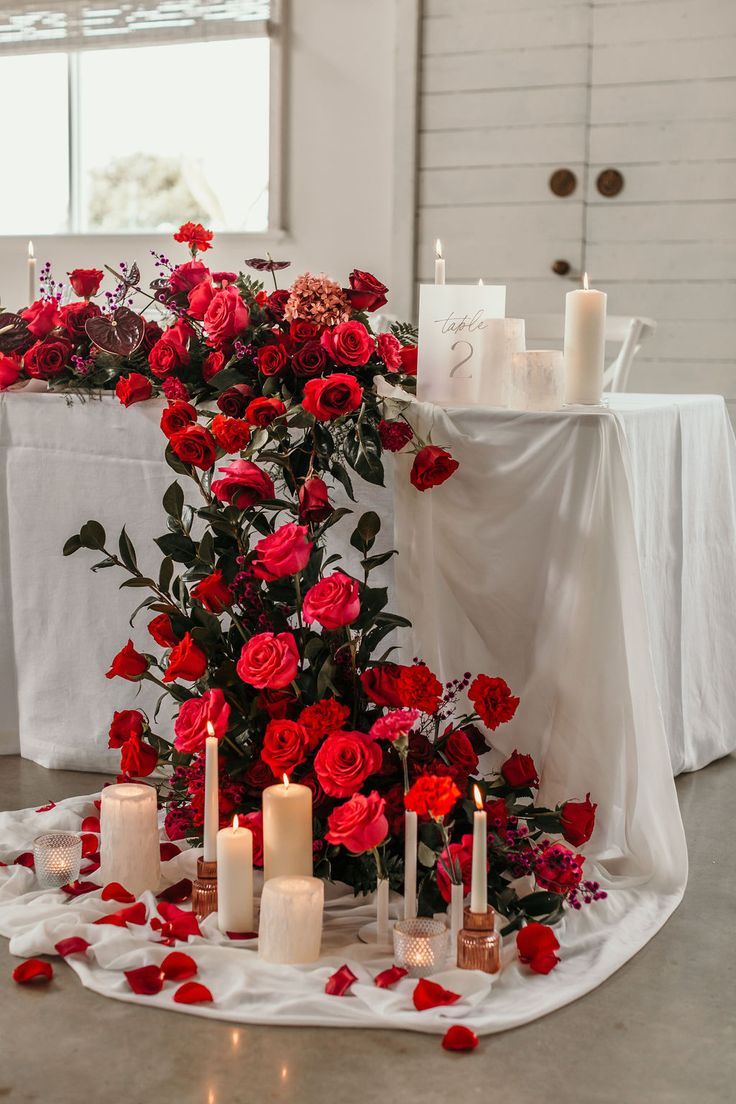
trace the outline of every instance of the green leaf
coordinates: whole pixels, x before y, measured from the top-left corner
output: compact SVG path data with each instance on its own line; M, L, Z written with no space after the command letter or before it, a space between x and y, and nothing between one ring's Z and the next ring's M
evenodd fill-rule
M120 584L120 589L125 588L156 587L153 579L137 576L126 580Z
M105 551L106 534L102 525L98 521L90 520L85 523L82 527L79 534L79 539L82 546L89 549Z
M181 519L184 502L184 493L178 481L174 481L167 489L163 497L162 503L164 508L168 514L178 519Z
M82 543L79 534L75 534L67 539L63 547L63 555L66 556L72 555L82 547Z
M207 529L205 532L199 544L197 555L199 560L208 566L214 567L214 538L211 530Z
M421 840L418 845L418 851L417 853L419 862L424 866L428 868L431 868L435 866L437 858L436 852Z
M525 914L529 916L540 916L549 914L555 912L561 903L561 896L555 893L546 891L536 891L522 898L521 903Z
M366 481L372 484L384 486L383 469L381 458L381 445L377 434L368 422L363 421L356 423L353 431L348 433L343 444L344 455L350 466Z
M347 471L343 465L336 462L330 468L332 476L342 485L351 501L356 501L351 479Z
M161 564L159 575L159 589L167 593L173 575L174 567L173 559L169 556L165 556Z
M395 550L389 550L389 551L366 558L361 561L361 565L368 573L375 568L389 561L393 555L397 554Z
M381 527L381 519L375 511L368 511L361 516L357 525L350 538L350 544L355 548L366 553L370 550Z
M182 534L171 533L155 539L156 543L165 556L170 556L174 561L188 564L195 560L197 552L197 546L191 538Z
M137 571L137 561L134 547L124 527L123 527L119 540L119 549L120 557L126 567L129 571L133 572Z

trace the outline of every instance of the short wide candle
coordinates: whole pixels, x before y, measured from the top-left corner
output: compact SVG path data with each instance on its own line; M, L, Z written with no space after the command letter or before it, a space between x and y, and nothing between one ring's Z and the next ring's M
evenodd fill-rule
M101 818L100 875L103 884L118 882L137 897L146 890L157 890L160 876L160 850L157 815L157 797L155 788L144 784L123 783L109 786L101 791Z
M297 965L311 963L319 958L321 943L324 900L324 886L321 880L313 877L295 876L277 876L264 884L261 899L258 948L260 957L270 963Z
M268 787L263 794L264 881L282 875L298 875L311 876L313 871L312 798L311 790L307 786L291 783L285 775L283 783Z
M253 915L253 837L250 829L239 826L237 815L231 827L222 828L218 833L216 849L218 874L218 925L221 931L238 933L251 932L254 926Z

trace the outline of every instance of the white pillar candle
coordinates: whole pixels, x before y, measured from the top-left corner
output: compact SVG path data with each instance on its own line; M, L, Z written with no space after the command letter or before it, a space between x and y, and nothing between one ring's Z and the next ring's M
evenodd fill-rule
M34 252L33 242L29 239L28 246L28 299L29 305L35 301L36 297L36 260Z
M442 246L439 237L435 244L435 254L434 281L435 285L445 285L445 261L442 255Z
M474 913L487 913L487 817L480 792L477 786L473 786L473 792L477 810L474 814L472 864L471 895L470 910Z
M221 931L239 933L252 931L254 926L253 913L253 833L247 828L239 826L237 815L231 827L226 827L217 832L218 924Z
M417 813L406 809L405 816L404 890L404 920L416 918L417 913L416 885L417 877L417 842L418 822Z
M101 791L101 816L100 875L103 884L118 882L137 897L146 890L158 889L160 873L160 850L157 811L157 796L154 788L144 784L123 783L109 786Z
M282 783L266 788L263 793L264 873L264 881L283 875L298 875L311 876L313 871L312 794L308 787L291 783L285 774Z
M532 350L512 354L511 387L509 397L510 409L540 411L561 409L564 402L564 365L562 352L555 350Z
M213 725L209 721L206 728L209 734L206 738L204 820L204 850L203 857L206 862L216 862L217 848L217 835L219 827L219 802L218 753L219 743L215 735Z
M387 945L389 941L389 894L390 884L388 878L379 878L377 885L376 898L377 920L377 928L376 941L378 945L383 946Z
M588 287L588 276L585 272L583 289L567 292L564 339L565 387L565 401L569 404L579 404L594 405L600 402L602 394L605 348L606 294Z
M261 899L258 950L260 957L269 963L288 964L305 964L313 962L319 958L321 942L324 900L324 885L320 879L304 876L276 876L264 884Z

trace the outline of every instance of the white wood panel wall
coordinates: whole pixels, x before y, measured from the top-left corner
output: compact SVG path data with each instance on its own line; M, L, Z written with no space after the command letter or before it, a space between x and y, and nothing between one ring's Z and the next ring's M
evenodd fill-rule
M509 313L528 314L561 311L569 282L550 273L553 260L565 258L577 271L585 261L597 285L608 291L611 313L651 315L659 322L659 332L636 366L632 385L636 390L719 391L736 407L736 0L425 0L422 20L418 165L419 185L417 279L431 280L433 241L439 235L445 245L449 280L508 280ZM575 170L581 182L571 198L555 198L547 186L550 173L561 166ZM615 199L603 199L594 186L599 171L616 167L625 175L625 190Z

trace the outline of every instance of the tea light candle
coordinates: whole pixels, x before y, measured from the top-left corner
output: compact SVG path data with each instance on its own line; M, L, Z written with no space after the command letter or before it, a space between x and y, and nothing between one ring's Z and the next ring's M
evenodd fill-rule
M82 841L80 836L74 833L59 831L52 831L35 838L33 848L35 871L39 884L45 888L58 888L76 880L80 870L82 854Z
M285 774L282 783L266 788L263 793L264 873L264 881L283 875L298 875L311 876L313 871L312 792L307 786L290 783Z
M241 933L253 931L253 838L250 829L239 826L237 814L232 826L221 829L217 834L218 914L218 925L221 931Z
M567 293L564 338L565 386L565 401L569 404L595 405L600 402L602 395L605 350L606 294L588 287L588 274L584 273L584 288Z
M29 305L35 301L36 297L36 261L32 239L28 241L28 301Z
M219 746L212 723L207 721L207 732L205 754L204 841L204 852L203 857L206 862L215 862L217 853L217 836L219 825L219 774L218 752Z
M404 867L404 919L408 920L416 917L417 910L416 891L417 872L418 824L417 812L405 810L405 844Z
M470 909L471 913L485 913L487 909L487 818L479 788L474 785L473 790L477 810L474 814L472 862L471 896Z
M393 929L394 958L396 965L406 969L409 977L415 978L424 977L437 972L445 965L449 956L449 942L450 934L444 922L424 917L396 922Z
M103 788L101 799L101 835L100 856L102 885L117 881L137 897L146 890L158 889L160 873L160 851L157 812L157 796L154 787L142 784L123 783Z
M438 237L435 244L435 254L434 281L435 285L445 285L445 260L442 254L442 246L441 241Z
M312 877L283 875L274 877L264 884L261 899L258 952L263 960L271 963L296 965L314 962L319 958L321 944L324 898L324 886L322 880Z

